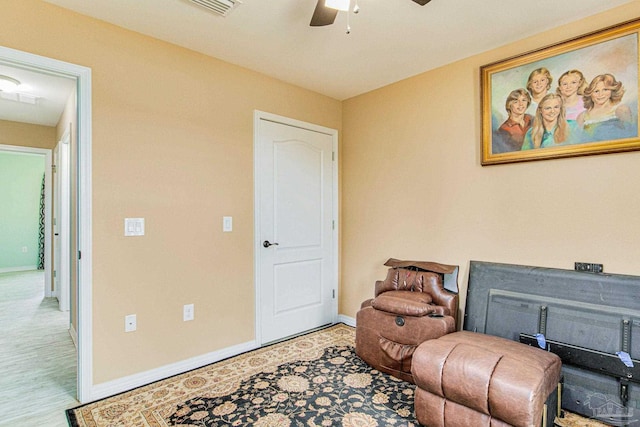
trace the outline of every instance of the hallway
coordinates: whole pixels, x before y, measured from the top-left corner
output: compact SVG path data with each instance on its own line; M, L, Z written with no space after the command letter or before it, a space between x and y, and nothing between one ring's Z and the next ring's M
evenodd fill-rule
M0 427L33 427L37 426L58 427L68 426L64 410L77 405L76 394L76 349L68 331L69 313L58 311L58 302L56 298L44 298L44 273L40 271L0 273L0 381Z

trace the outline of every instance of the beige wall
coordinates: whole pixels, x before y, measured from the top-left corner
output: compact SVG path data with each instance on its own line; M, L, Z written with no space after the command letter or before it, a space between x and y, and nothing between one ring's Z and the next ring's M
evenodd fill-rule
M55 147L56 143L56 128L54 127L0 120L0 145L10 145L46 149L51 149Z
M446 66L344 102L343 107L343 217L342 272L340 312L354 317L361 301L373 295L374 281L384 277L383 264L388 257L427 260L460 265L460 282L464 297L470 260L510 263L572 269L574 261L602 262L606 272L640 275L640 200L638 189L640 178L640 152L533 162L485 167L480 166L480 103L479 68L483 65L612 25L640 16L640 2L635 1L625 6Z
M93 290L94 384L163 366L254 339L253 240L253 113L257 109L341 130L342 107L340 102L227 63L58 8L37 0L5 0L0 18L0 45L89 67L92 71L93 145ZM123 238L124 217L145 217L146 233L145 237ZM135 312L138 317L138 331L124 334L124 316ZM195 322L182 322L182 305L195 302ZM222 234L222 216L234 216L234 232Z
M571 268L575 260L601 262L609 272L639 274L640 199L634 186L640 177L640 152L487 167L480 167L479 66L640 15L640 2L479 55L341 103L236 66L63 10L38 0L5 0L0 22L0 45L91 67L93 91L93 211L94 383L102 383L254 339L252 133L254 108L342 130L342 270L340 312L353 317L361 300L373 295L373 281L384 274L383 262L389 257L424 259L460 264L463 291L470 259ZM123 238L124 217L146 217L146 237ZM124 315L138 314L138 332L124 334ZM182 323L182 304L195 303L196 321ZM221 216L234 216L234 233L221 233Z

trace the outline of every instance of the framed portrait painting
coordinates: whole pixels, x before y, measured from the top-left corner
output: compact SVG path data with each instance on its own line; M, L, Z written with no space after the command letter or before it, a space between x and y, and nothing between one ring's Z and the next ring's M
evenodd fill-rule
M640 20L625 23L481 67L482 136L481 147L481 163L485 165L640 150L638 119L639 52L638 43Z

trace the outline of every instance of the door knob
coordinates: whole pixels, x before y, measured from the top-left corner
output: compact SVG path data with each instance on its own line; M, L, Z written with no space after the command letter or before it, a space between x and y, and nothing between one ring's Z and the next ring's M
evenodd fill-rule
M263 243L263 245L266 249L267 248L273 245L280 245L277 243L271 243L267 240L266 239Z

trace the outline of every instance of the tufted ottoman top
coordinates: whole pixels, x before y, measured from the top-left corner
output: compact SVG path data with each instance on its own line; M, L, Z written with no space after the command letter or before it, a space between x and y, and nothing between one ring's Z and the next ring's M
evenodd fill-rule
M416 350L413 357L412 372L417 387L443 398L515 426L539 426L545 401L558 384L560 378L561 360L557 355L537 348L499 337L466 331L461 331L445 335L440 338L422 343Z

